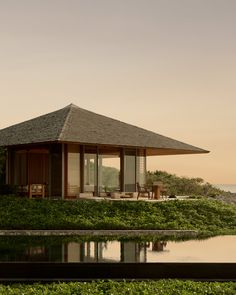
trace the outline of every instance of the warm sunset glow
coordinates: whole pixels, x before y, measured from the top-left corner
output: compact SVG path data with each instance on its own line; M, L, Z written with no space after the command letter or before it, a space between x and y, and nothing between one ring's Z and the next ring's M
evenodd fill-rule
M16 0L0 1L0 34L1 38L0 59L1 68L0 75L0 94L1 98L0 111L0 129L8 126L61 108L72 103L84 108L179 140L211 151L211 154L174 156L148 157L148 170L164 170L181 176L200 177L212 183L221 183L236 184L236 135L236 121L235 117L236 103L236 40L235 36L236 20L235 16L236 0L197 0L193 1L183 0L173 1L159 0L121 0L117 1L105 0L54 0L46 1Z

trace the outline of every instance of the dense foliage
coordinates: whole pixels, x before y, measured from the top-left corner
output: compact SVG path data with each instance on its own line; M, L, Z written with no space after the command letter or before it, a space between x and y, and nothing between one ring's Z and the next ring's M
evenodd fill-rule
M24 285L23 284L7 285L0 285L0 294L5 295L17 294L32 295L57 295L72 294L91 295L95 294L99 295L106 294L120 295L125 294L125 295L138 294L142 295L155 294L171 295L186 294L190 295L193 294L219 295L226 294L236 294L236 282L196 282L190 281L168 280L160 280L158 281L134 281L128 282L124 281L120 282L114 281L105 281L83 282L60 283Z
M147 174L147 181L148 183L152 183L155 181L162 181L166 188L167 188L169 196L170 195L176 195L199 196L214 197L218 195L224 195L228 194L228 193L215 187L209 183L205 182L202 178L195 178L181 177L162 171L155 170L157 171L153 172L148 171Z
M231 233L236 232L236 206L225 204L219 201L210 201L204 199L179 201L181 200L173 200L165 202L155 202L155 203L140 201L136 202L122 201L105 201L83 200L73 201L31 199L1 196L0 201L1 214L0 217L0 228L3 229L195 229L206 233Z

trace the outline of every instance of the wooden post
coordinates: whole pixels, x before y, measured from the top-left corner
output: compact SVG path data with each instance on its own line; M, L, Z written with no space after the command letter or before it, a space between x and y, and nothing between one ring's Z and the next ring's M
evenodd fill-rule
M65 148L63 143L62 146L62 190L61 195L62 193L62 199L66 198L65 197Z
M10 164L9 166L9 159L10 161L9 157L10 159L9 154L9 148L7 148L6 157L6 173L5 178L6 176L5 180L6 184L10 184L10 180L9 173L10 169L9 168Z
M83 144L80 148L80 192L83 193L84 191L84 146Z
M48 198L50 199L52 195L52 189L51 187L52 183L52 179L51 175L52 171L52 149L50 144L48 148L49 152L48 168L48 173L49 177L48 178Z
M120 190L121 192L125 191L124 176L124 168L125 170L124 163L124 157L125 153L124 152L124 148L121 148L120 159Z

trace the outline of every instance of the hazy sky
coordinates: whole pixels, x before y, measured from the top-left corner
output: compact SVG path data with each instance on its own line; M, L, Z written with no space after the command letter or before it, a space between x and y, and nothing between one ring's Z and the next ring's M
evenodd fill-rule
M152 157L148 159L148 169L153 170L159 169L189 177L199 176L212 183L236 183L236 37L236 0L230 0L4 0L0 0L0 128L8 126L63 107L72 102L80 107L115 118L200 147L211 151L211 154Z

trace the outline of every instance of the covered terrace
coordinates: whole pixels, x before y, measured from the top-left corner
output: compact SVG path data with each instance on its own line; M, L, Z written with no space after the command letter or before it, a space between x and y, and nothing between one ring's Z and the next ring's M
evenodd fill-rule
M133 193L137 191L136 183L145 184L146 166L146 157L151 156L186 154L196 154L207 153L208 151L155 133L129 124L88 111L72 104L62 109L0 130L0 146L7 147L7 164L6 183L26 188L25 193L30 196L30 185L41 184L45 189L43 196L51 198L72 198L100 196L112 192L122 192Z

